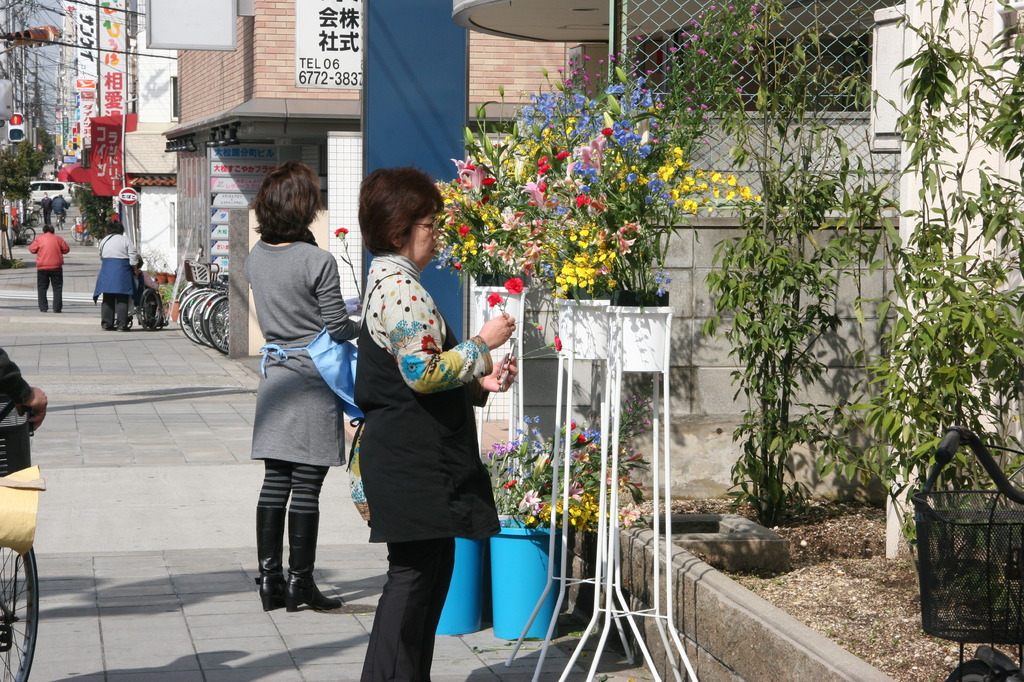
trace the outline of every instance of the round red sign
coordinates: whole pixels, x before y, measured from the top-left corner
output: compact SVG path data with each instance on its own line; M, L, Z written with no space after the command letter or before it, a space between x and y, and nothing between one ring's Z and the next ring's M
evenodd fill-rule
M130 187L126 187L121 189L118 195L119 202L129 206L135 204L138 200L138 194L136 190Z

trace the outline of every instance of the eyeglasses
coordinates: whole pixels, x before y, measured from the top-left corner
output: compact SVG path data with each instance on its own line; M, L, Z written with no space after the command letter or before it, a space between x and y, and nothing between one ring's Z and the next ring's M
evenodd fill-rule
M419 221L415 221L412 225L422 227L435 232L440 231L440 220L435 218L436 219L424 219Z

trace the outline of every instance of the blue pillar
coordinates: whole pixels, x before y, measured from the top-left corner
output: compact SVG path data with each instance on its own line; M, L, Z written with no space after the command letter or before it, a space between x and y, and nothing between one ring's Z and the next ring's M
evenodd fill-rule
M428 173L436 179L448 180L456 174L451 159L463 157L463 134L468 96L468 41L466 30L455 25L451 18L451 3L440 0L366 0L364 87L363 95L364 171L368 173L378 168L412 165ZM430 264L423 273L423 283L433 296L441 312L459 335L464 333L462 291L458 276Z

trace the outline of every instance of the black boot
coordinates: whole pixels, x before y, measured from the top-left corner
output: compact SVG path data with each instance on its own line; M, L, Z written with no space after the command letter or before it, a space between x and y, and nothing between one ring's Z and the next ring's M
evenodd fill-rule
M318 611L341 608L341 600L324 597L315 584L313 577L319 522L319 513L302 513L290 512L288 518L290 551L288 584L285 589L285 605L288 612L297 611L303 603Z
M263 507L256 507L257 549L260 577L256 579L264 611L268 611L285 606L285 582L282 565L282 553L285 516L286 512L284 508Z

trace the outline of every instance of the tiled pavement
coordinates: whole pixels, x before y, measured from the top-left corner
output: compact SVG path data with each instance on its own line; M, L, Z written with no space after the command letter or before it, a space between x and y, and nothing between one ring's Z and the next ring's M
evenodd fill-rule
M252 511L263 468L248 459L256 380L250 362L237 362L191 343L174 327L156 332L102 332L91 294L99 261L94 248L73 246L65 270L65 306L62 315L37 311L33 259L24 246L13 249L30 266L22 270L0 270L0 342L34 383L46 389L51 401L46 423L33 440L33 456L49 485L41 497L36 544L41 580L41 619L33 680L280 681L357 679L386 565L383 547L367 543L367 531L348 499L347 482L341 470L328 476L322 499L321 549L317 561L318 581L326 593L345 599L344 613L262 611L255 592ZM486 628L479 633L437 638L433 682L532 679L538 643L527 643L511 668L503 666L511 646ZM540 680L559 680L577 623L565 623ZM652 678L645 670L629 667L612 652L600 663L601 677L609 681ZM567 679L582 680L587 676L578 667Z

